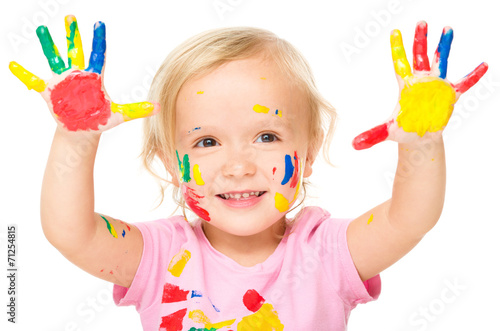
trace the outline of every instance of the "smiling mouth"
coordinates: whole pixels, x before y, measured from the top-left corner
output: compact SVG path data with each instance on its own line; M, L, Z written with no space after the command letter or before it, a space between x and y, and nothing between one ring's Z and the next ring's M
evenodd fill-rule
M217 196L225 200L234 199L239 200L246 199L250 199L254 197L259 197L263 195L267 191L247 191L249 192L232 193L228 193L218 194Z

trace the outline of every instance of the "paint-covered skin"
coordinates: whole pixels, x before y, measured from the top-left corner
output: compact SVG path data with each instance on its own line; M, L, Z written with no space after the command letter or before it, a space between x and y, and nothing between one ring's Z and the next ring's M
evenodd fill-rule
M67 131L85 131L102 132L119 124L133 119L151 116L159 112L159 104L150 102L141 102L129 104L117 104L111 101L104 88L102 77L105 61L106 44L105 33L105 24L97 21L94 26L94 33L92 50L87 68L86 69L81 38L75 16L69 15L65 17L66 35L68 50L68 65L66 65L54 43L47 27L39 26L36 31L44 54L53 73L52 79L44 80L33 74L14 61L9 64L10 70L28 89L32 89L40 93L47 103L50 110L59 125Z
M391 48L394 67L400 90L400 96L396 107L390 118L386 122L360 134L353 141L353 147L358 150L369 148L376 144L386 140L391 140L402 143L409 143L429 134L440 134L446 126L453 111L454 105L462 94L477 83L486 72L488 68L487 63L482 63L470 73L454 84L447 80L447 72L448 58L453 37L453 30L449 27L444 28L431 66L427 56L427 23L422 21L417 24L413 47L413 72L407 59L400 31L395 29L391 33Z

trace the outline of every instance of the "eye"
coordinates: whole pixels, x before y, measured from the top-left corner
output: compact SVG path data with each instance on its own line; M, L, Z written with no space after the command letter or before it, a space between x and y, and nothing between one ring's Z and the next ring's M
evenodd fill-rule
M256 142L261 142L265 143L274 142L279 140L277 136L273 134L269 133L266 133L261 135L257 138Z
M213 147L219 145L217 141L215 139L211 138L205 138L201 140L196 144L196 147Z

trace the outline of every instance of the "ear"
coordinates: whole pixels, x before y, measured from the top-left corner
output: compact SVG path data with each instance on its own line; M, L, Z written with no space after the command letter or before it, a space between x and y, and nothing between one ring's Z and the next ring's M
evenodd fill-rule
M323 131L321 129L320 135L319 133L316 138L311 141L310 141L308 146L306 160L304 165L303 178L306 178L312 175L312 166L318 154L323 141L324 135Z

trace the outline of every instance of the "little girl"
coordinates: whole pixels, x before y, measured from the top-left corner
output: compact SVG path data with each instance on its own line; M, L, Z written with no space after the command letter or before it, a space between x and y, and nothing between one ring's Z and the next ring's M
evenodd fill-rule
M401 92L395 111L388 121L358 136L352 144L359 150L385 140L399 141L399 157L392 198L353 220L332 218L328 212L318 207L302 207L293 219L286 216L305 195L305 184L323 142L326 159L336 112L317 90L307 62L293 46L268 31L254 28L228 28L209 31L187 40L168 56L154 79L149 102L123 105L113 103L105 91L102 80L106 45L104 23L95 23L92 55L86 69L75 16L67 16L68 66L63 63L46 27L38 27L37 34L54 75L46 82L12 61L11 71L31 89L41 92L58 124L49 157L42 190L41 219L46 238L72 262L95 276L114 283L114 298L117 305L135 305L145 330L345 330L350 312L358 304L376 299L380 293L380 273L410 251L437 222L443 206L445 181L445 162L442 132L460 95L477 82L488 68L484 63L457 84L451 84L446 78L447 59L453 30L445 28L432 65L427 59L426 22L418 23L415 35L413 73L406 58L400 32L392 31L391 42L394 65ZM132 225L94 211L93 165L101 133L125 121L148 116L145 123L144 163L149 170L156 157L162 162L175 189L174 198L184 209L185 205L199 217L191 222L180 216ZM68 162L68 153L78 153L78 162Z

